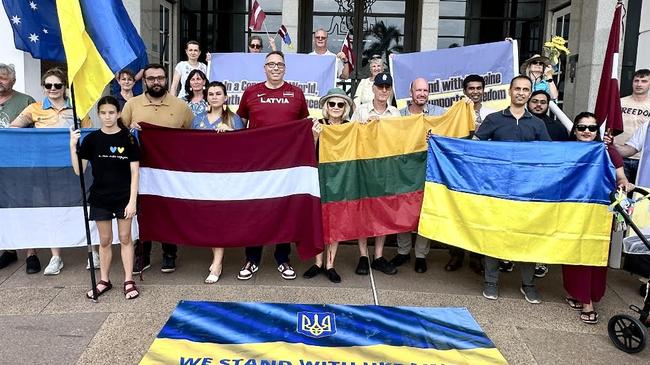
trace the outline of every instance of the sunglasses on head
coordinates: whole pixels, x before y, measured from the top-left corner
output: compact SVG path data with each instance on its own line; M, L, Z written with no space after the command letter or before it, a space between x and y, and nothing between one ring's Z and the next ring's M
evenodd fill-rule
M63 88L63 83L45 83L43 84L44 88L49 90L53 88L57 90L59 90Z
M333 107L343 108L345 106L345 102L339 102L329 101L328 104L328 106L332 108Z
M582 125L582 124L576 126L576 130L582 132L588 130L591 132L595 132L598 130L598 126L596 125Z
M253 44L249 45L250 48L257 49L261 49L262 47L262 45L260 44Z

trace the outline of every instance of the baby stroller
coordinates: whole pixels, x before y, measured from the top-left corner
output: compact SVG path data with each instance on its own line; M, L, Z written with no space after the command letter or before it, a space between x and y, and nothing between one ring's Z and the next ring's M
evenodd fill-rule
M647 327L650 327L649 317L650 311L650 279L645 285L645 295L643 309L633 304L628 307L639 315L638 319L626 314L618 314L612 317L608 323L608 333L611 340L617 348L627 353L637 353L643 350L646 344L647 332ZM639 188L635 188L632 192L633 198L629 198L622 192L615 191L610 194L611 206L614 212L620 214L625 223L631 227L637 235L637 237L627 237L624 241L623 250L628 256L633 255L646 255L650 256L650 244L648 240L635 223L631 219L629 214L635 203L641 200L650 198L650 193L643 189ZM642 196L634 198L634 194L639 194Z

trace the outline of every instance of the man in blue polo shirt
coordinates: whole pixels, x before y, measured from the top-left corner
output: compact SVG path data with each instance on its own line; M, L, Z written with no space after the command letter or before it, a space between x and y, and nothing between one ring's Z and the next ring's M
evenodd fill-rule
M481 140L504 141L551 141L544 122L527 111L525 107L532 91L532 82L528 77L522 75L514 77L510 84L509 93L511 101L509 107L501 111L488 115L475 133L474 138ZM485 256L485 280L483 294L485 298L493 300L498 299L499 259ZM534 284L534 277L535 263L519 263L522 279L522 285L520 290L528 302L534 304L541 303L541 298Z

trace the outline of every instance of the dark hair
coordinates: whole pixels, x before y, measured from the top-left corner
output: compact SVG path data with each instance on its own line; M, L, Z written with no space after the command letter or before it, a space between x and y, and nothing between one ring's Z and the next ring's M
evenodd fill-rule
M99 99L97 103L97 110L98 114L102 105L112 105L116 107L117 112L121 112L120 104L119 103L115 97L108 95ZM120 129L127 129L120 118L117 119L117 124Z
M118 72L118 79L120 79L125 74L129 76L133 79L135 80L135 75L133 71L127 68L123 69Z
M206 87L206 94L209 89L213 87L217 87L221 88L223 92L225 97L224 108L222 115L222 122L228 126L234 129L234 118L235 118L234 114L230 109L228 105L228 97L226 88L225 84L219 81L211 81ZM211 106L209 104L208 108L208 112L212 111L211 110Z
M463 80L462 84L464 92L467 88L469 83L472 82L479 82L481 83L483 88L485 88L485 82L484 78L479 75L475 74L471 74L467 76Z
M261 37L257 35L251 35L248 41L248 46L250 47L252 43L253 40L257 40L259 41L261 46L263 47L264 45L263 41Z
M188 41L185 45L185 50L187 50L190 45L195 45L199 47L200 50L200 46L199 42L198 42L194 40L192 40Z
M590 112L585 111L576 115L573 121L573 125L571 130L570 133L570 140L576 141L577 140L576 133L576 127L581 119L586 118L592 118L597 121L596 122L598 125L598 120L595 114ZM603 140L602 139L599 132L597 130L594 140L595 141L601 142Z
M530 97L529 100L530 101L534 96L542 94L543 95L547 98L547 102L551 100L550 94L549 94L544 90L537 90L533 92Z
M281 51L271 51L273 52L269 52L266 56L265 59L267 59L272 55L278 55L283 58L283 62L285 58L284 56L284 53Z
M143 70L143 77L147 76L146 75L147 70L152 69L162 69L164 72L165 77L167 78L167 69L162 65L158 63L150 63L145 66Z
M41 84L45 84L45 79L51 76L54 76L60 79L66 88L67 86L67 80L66 73L61 69L57 67L55 67L46 71L42 76L41 80Z
M187 102L191 101L194 95L190 82L193 77L198 74L207 84L208 80L206 76L202 71L198 69L194 69L189 73L184 86L185 94L186 92L185 98ZM205 101L206 97L206 88L204 88L202 94L203 92L203 98Z
M633 74L633 78L639 77L640 78L650 76L650 69L640 69L634 72L636 73Z
M531 89L532 89L533 83L531 79L528 76L524 75L520 75L516 76L510 81L509 88L512 88L514 82L519 79L523 79L528 81L531 85Z

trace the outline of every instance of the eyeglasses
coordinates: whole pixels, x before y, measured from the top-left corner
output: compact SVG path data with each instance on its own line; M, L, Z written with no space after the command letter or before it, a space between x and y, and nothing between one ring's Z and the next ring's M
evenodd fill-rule
M325 36L315 36L314 38L318 40L325 40L329 37Z
M153 82L157 81L160 82L164 82L166 78L165 76L159 76L155 77L153 76L150 76L145 78L145 80L148 82Z
M264 65L271 69L276 68L281 69L285 68L285 63L281 62L269 62Z
M330 101L329 100L328 105L331 108L335 107L335 106L339 108L343 108L345 106L345 102L336 102Z
M583 132L587 130L588 130L591 132L595 132L598 130L598 126L596 125L577 125L576 128L577 131Z
M57 90L59 90L63 88L63 83L44 83L43 85L45 89L51 90L53 88Z
M542 61L534 61L530 63L533 65L544 65L546 64Z
M257 49L261 49L262 47L262 45L260 44L251 44L250 43L249 48Z

